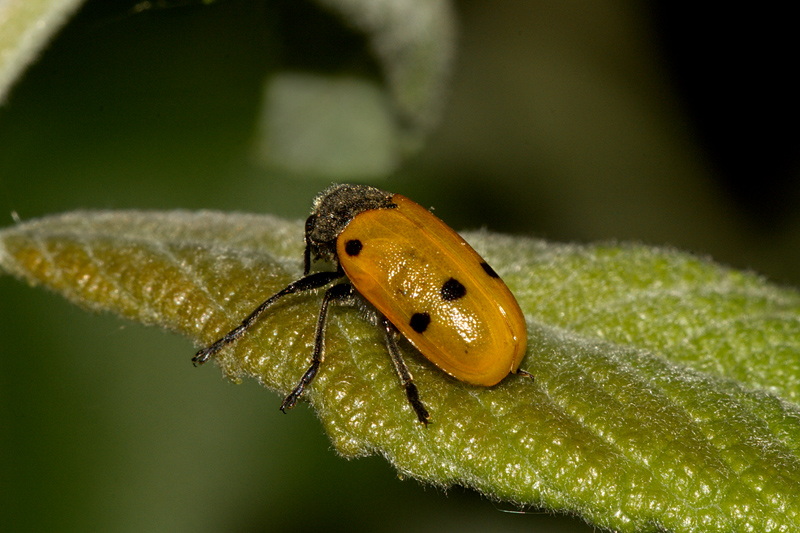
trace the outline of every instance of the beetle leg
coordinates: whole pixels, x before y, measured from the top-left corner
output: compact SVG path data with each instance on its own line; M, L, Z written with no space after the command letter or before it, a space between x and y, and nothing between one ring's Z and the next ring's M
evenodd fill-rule
M516 373L514 374L519 375L528 378L532 381L534 381L534 377L533 374L521 369L517 369Z
M352 285L348 283L341 283L329 288L326 292L322 302L316 328L315 335L314 347L312 355L311 364L302 377L299 383L293 390L284 400L279 409L285 413L287 409L293 408L306 387L314 378L324 357L324 342L328 308L330 301L344 301L352 297L353 291Z
M427 425L430 416L424 405L419 398L417 387L413 382L413 378L400 352L396 342L397 330L393 324L384 316L380 315L380 320L384 330L386 343L390 356L407 396L408 400L415 412L420 422Z
M292 293L308 291L322 287L343 276L343 270L319 272L306 276L292 283L265 301L243 320L240 325L209 346L198 351L191 361L197 366L204 363L221 349L237 339L256 322L259 316L274 303L282 297Z
M316 222L316 215L313 214L306 219L305 225L304 240L305 244L304 253L304 277L309 274L311 266L311 244L309 236Z

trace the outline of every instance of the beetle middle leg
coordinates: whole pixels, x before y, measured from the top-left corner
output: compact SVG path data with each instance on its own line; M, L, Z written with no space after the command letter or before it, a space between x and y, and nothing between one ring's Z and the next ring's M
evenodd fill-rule
M354 292L352 284L347 283L340 283L329 288L325 293L320 309L315 334L314 347L312 355L311 364L302 377L299 383L285 399L279 409L285 413L287 409L293 408L307 386L314 378L324 357L324 342L328 309L329 304L333 301L346 301L352 297Z
M418 390L413 381L413 378L398 348L396 338L398 333L396 328L386 317L381 315L379 319L383 327L387 347L402 385L406 392L407 398L415 412L420 422L427 425L430 416L424 405L419 398Z

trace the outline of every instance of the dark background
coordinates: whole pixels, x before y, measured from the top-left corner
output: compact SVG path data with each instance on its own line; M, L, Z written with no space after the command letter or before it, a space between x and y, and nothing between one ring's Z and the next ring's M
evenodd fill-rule
M789 29L789 15L751 6L747 12L700 11L676 2L486 2L458 1L459 48L443 119L420 153L405 162L395 175L371 183L412 197L458 229L478 227L558 241L632 240L690 250L734 267L754 270L783 285L799 284L800 200L797 114L797 32ZM303 406L284 417L278 410L279 397L249 382L233 387L213 368L192 369L189 341L111 317L87 314L54 295L0 277L0 520L0 530L123 531L431 530L588 530L577 520L532 510L522 516L457 487L445 492L402 479L380 458L345 461L335 455L313 414ZM252 161L252 139L265 76L279 68L335 70L344 56L375 69L361 51L363 40L331 17L304 3L220 0L214 3L176 2L135 14L132 1L89 1L24 76L0 111L0 212L10 226L12 211L23 220L71 209L217 209L305 217L311 198L328 182L267 172Z

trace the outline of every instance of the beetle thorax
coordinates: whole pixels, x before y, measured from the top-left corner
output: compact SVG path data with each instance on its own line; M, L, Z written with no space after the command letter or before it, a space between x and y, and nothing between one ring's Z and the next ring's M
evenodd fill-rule
M314 201L311 214L306 223L306 243L310 245L316 257L331 260L336 260L336 240L352 219L362 212L375 209L390 208L395 207L391 200L392 194L373 187L362 185L333 185L318 195Z

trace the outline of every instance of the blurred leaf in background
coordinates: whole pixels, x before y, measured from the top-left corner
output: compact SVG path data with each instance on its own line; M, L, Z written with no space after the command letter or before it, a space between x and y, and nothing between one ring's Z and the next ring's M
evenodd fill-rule
M458 1L458 53L453 64L440 70L445 100L432 99L431 123L403 119L386 62L368 31L343 11L297 0L153 3L89 0L46 46L33 47L38 56L10 90L0 111L0 210L24 219L77 208L198 209L271 213L292 218L306 216L309 200L331 180L263 161L265 108L273 81L301 74L338 83L348 79L368 80L386 108L370 115L392 125L380 163L365 168L398 168L391 176L370 175L384 187L411 196L459 229L482 227L567 241L626 239L693 250L737 267L754 269L779 282L799 284L800 221L796 131L780 126L796 118L796 91L785 79L790 47L777 41L790 17L756 9L741 14L715 12L713 21L659 3L577 2L568 4ZM229 388L215 372L192 372L188 360L193 350L188 342L110 318L92 316L3 276L0 280L0 332L5 364L0 376L0 480L6 509L14 509L10 530L266 530L339 523L371 530L464 528L531 529L531 520L551 517L503 514L468 492L453 489L446 495L402 481L379 459L345 462L333 455L316 419L305 408L280 418L270 396L251 383ZM744 155L748 162L766 161L744 174L752 186L771 195L733 194L727 169L741 168ZM699 121L692 90L703 89L725 121ZM741 141L729 150L712 150L706 141L736 131ZM689 56L698 58L694 72L717 72L700 80L677 67ZM772 130L785 132L779 143L761 142ZM5 24L12 1L0 2L0 23ZM417 131L419 146L401 141L407 131ZM669 44L700 35L688 50ZM0 29L5 60L8 29ZM768 60L775 68L748 70ZM720 28L733 28L719 40Z

